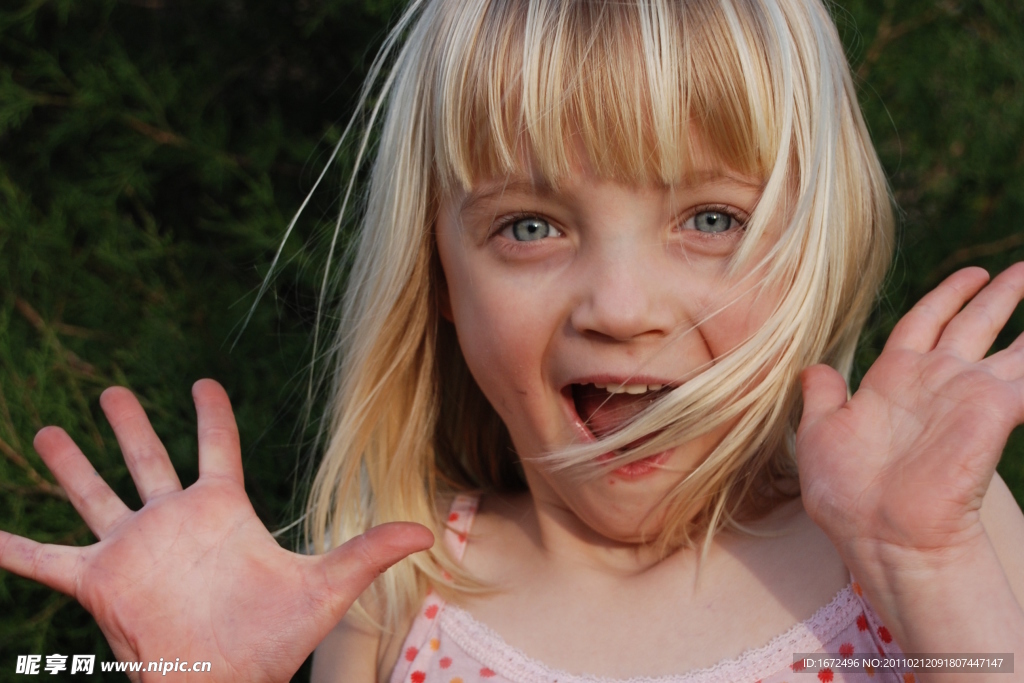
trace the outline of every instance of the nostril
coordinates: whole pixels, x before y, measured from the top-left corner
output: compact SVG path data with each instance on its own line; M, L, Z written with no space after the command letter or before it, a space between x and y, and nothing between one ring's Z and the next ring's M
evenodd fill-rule
M602 341L627 342L645 338L666 337L675 327L675 318L667 311L651 310L649 306L623 302L617 306L600 306L594 305L584 306L574 312L571 319L571 323L577 332L587 337Z

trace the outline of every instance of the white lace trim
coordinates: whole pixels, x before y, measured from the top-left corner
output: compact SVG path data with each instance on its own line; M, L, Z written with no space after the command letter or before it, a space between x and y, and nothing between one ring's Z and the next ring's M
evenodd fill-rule
M761 647L748 650L737 656L707 668L697 669L681 675L616 679L583 674L579 675L551 668L506 643L502 637L463 609L451 604L445 605L439 617L439 627L466 653L501 676L517 683L736 683L743 680L754 681L782 671L793 663L793 653L814 652L831 641L863 611L864 607L853 591L852 585L847 585L827 604L819 609L808 619L799 623Z

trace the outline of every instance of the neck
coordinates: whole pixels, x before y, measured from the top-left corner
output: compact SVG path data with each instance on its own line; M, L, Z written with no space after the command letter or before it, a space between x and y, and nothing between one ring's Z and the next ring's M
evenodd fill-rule
M568 562L578 566L614 577L629 578L655 570L669 559L672 565L691 565L696 568L698 551L694 549L680 549L664 554L653 539L633 538L620 539L610 538L595 531L559 499L540 495L525 496L519 503L523 516L523 528L548 562L557 563Z

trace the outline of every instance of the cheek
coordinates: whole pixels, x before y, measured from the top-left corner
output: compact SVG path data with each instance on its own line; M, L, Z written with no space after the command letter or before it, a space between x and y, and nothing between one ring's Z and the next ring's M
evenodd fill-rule
M777 306L781 295L776 289L766 285L762 275L750 275L725 285L721 280L702 289L703 295L699 303L700 331L714 358L721 356L741 344L761 329Z
M543 362L545 343L532 308L526 301L510 294L506 289L484 277L450 282L453 319L463 355L470 370L481 389L506 423L522 412L516 403L535 391Z
M769 311L767 306L748 305L746 298L733 302L727 301L721 302L719 312L701 326L701 331L713 358L717 358L737 347L753 335L762 326Z

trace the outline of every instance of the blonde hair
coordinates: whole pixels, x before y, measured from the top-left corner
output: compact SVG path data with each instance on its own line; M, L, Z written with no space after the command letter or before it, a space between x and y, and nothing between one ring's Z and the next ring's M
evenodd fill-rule
M673 185L683 180L698 154L707 152L730 169L763 180L763 192L732 266L758 273L750 288L771 287L782 293L764 325L747 340L600 442L547 455L554 465L594 475L594 457L656 432L652 439L602 466L606 469L656 452L731 421L736 423L713 451L663 502L664 523L657 540L669 549L742 521L745 504L795 476L791 440L799 414L798 371L811 364L826 362L848 377L857 340L891 259L893 220L886 182L862 119L843 50L827 10L816 0L432 0L412 3L387 40L376 64L362 102L373 103L356 164L365 156L373 136L379 138L334 351L337 361L326 448L309 500L305 527L312 546L320 552L385 521L414 520L443 531L446 499L459 490L493 491L525 488L508 434L465 367L450 325L439 317L437 296L441 277L432 230L440 199L483 179L524 173L523 148L546 181L555 185L572 173L574 156L582 149L598 175L631 183ZM428 584L443 590L472 590L474 585L438 544L387 571L376 586L385 626L394 626L418 605ZM753 255L770 216L782 216L787 224L767 255Z

